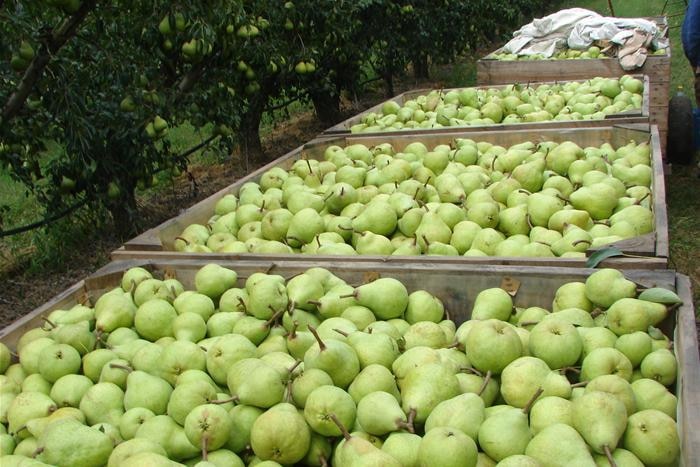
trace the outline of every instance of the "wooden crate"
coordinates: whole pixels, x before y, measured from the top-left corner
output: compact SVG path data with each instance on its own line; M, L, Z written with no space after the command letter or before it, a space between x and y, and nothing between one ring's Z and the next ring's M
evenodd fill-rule
M499 49L477 61L477 85L482 86L552 80L578 80L596 77L620 77L631 72L623 70L616 58L585 59L577 60L558 60L506 61L488 58L492 54L502 51ZM669 45L664 55L649 55L644 65L631 73L646 75L649 79L649 111L650 123L658 126L661 139L661 147L665 158L668 128L668 107L670 86L671 50ZM665 18L652 18L661 25L666 25Z
M334 273L351 284L357 285L378 277L393 277L403 282L410 291L424 289L439 297L452 317L458 324L469 318L475 297L482 289L500 286L505 277L521 283L514 301L517 306L533 306L550 307L555 290L565 282L584 280L593 270L568 268L546 268L534 269L526 267L498 266L473 266L434 264L415 264L410 266L378 262L361 265L354 263L337 262L327 267ZM700 457L700 440L694 428L696 424L695 417L700 411L700 371L694 313L689 278L670 271L656 271L630 270L624 272L627 278L645 287L660 286L674 289L685 303L660 326L675 342L674 349L679 366L676 394L678 398L678 428L681 439L681 466L694 466ZM147 267L158 275L178 278L187 289L193 286L194 274L206 262L196 261L128 261L112 263L88 278L81 281L0 332L0 341L13 348L23 333L42 324L42 318L55 309L64 309L78 303L94 303L97 297L118 285L123 271L133 266ZM288 278L318 264L312 261L296 262L250 261L246 262L226 262L220 263L237 271L240 284L252 273L270 271Z
M649 77L641 75L633 75L644 82L642 108L609 115L605 119L593 120L551 121L545 122L465 126L443 127L432 129L415 128L390 131L359 133L357 134L368 136L393 134L408 135L422 135L437 132L493 131L510 131L527 129L531 130L550 129L578 128L610 125L616 123L649 123L650 108L649 83ZM360 123L365 115L372 113L380 113L385 101L355 116L325 130L323 135L349 134L351 126ZM405 92L388 100L402 105L407 101L428 93L432 89L420 89ZM534 86L542 84L552 84L554 80L543 80L529 82ZM498 89L505 88L504 84L487 86L478 86L478 88L485 89L494 88ZM566 82L566 80L553 79L559 82ZM515 83L509 78L507 83ZM443 89L444 93L453 89ZM596 75L590 75L586 78L594 77Z
M264 167L250 174L186 210L182 214L159 225L125 243L123 247L111 253L114 260L149 258L205 259L210 261L251 259L272 257L268 255L211 253L183 253L174 251L173 242L186 226L195 223L206 223L213 213L216 202L227 193L237 194L240 187L246 182L259 180L263 173L273 167L289 168L297 160L303 158L322 159L324 149L333 144L343 146L360 143L370 146L386 142L392 143L398 151L413 141L421 141L430 147L441 144L453 142L454 138L467 137L508 146L524 141L573 141L582 146L597 145L608 142L614 146L623 145L633 139L639 141L650 140L653 156L652 167L654 171L652 189L656 225L653 233L615 243L623 252L639 257L620 257L607 259L603 265L621 267L662 269L666 267L668 255L668 232L663 171L658 134L655 128L638 124L620 125L592 128L573 128L558 130L485 131L470 133L436 133L417 136L390 134L373 136L357 135L338 136L318 139L298 148ZM586 259L572 258L444 257L440 257L439 261L451 264L526 264L541 266L564 266L583 267ZM380 258L385 261L402 263L425 262L434 262L436 257L422 256L388 256ZM324 263L338 262L339 256L313 255L314 260ZM341 256L344 261L365 261L379 256ZM275 255L275 259L303 258L309 256L300 254Z

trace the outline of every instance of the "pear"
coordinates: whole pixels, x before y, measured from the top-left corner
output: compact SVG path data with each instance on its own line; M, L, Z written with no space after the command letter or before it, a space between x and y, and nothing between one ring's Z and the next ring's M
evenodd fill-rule
M643 378L635 380L631 384L631 388L634 394L634 399L637 410L642 410L653 409L658 410L675 419L677 411L677 400L676 396L660 383L654 380L647 378Z
M141 453L154 453L166 457L167 455L166 451L158 444L150 440L142 438L128 440L121 443L114 448L111 453L108 460L107 467L117 467L121 465L130 458Z
M166 413L169 398L172 392L172 388L168 382L160 378L141 371L131 371L127 377L126 390L124 396L124 407L127 411L132 408L139 407L147 408L157 415L161 415Z
M234 271L215 264L208 264L200 269L195 275L195 286L198 293L201 293L213 299L217 299L228 289L235 286L237 279L237 275Z
M528 412L535 401L543 391L540 387L522 409L506 408L485 418L478 430L478 439L481 449L492 459L499 461L511 455L524 454L527 446L532 437L528 422Z
M533 437L526 449L525 454L537 460L544 467L564 467L574 465L584 467L595 467L596 464L592 457L584 440L574 428L568 425L562 424L554 424L545 428Z
M92 425L99 423L109 423L117 427L119 419L124 412L123 405L124 392L119 387L112 383L106 382L100 382L89 388L84 395L80 402L79 408L84 413L88 423Z
M362 369L352 382L348 388L348 392L357 404L366 395L373 392L380 391L386 392L393 395L398 400L400 400L400 394L394 376L388 368L378 364L371 364Z
M607 309L607 327L619 336L636 332L640 332L646 331L651 324L645 305L644 301L633 298L624 297L617 300Z
M129 293L121 293L118 292L103 294L94 305L96 322L95 326L98 331L109 333L120 327L131 327L133 323L134 315L136 311L136 307Z
M182 427L178 424L169 416L162 415L153 417L145 421L137 430L134 439L147 439L161 446L166 452L168 457L173 460L177 461L191 458L197 455L200 449L190 443ZM136 457L142 454L138 454L127 460L134 462L132 465L144 465L136 463Z
M78 407L81 399L87 390L94 384L90 379L83 375L76 375L70 374L60 378L53 384L49 395L56 403L60 407Z
M231 394L241 404L251 405L262 408L268 408L279 403L283 398L285 387L280 374L274 367L262 360L254 358L244 358L234 363L228 371L227 382Z
M387 236L394 232L397 226L398 218L394 209L388 202L378 201L373 201L367 205L363 211L352 221L352 228L359 232L369 231L379 235Z
M644 378L648 378L657 381L666 386L673 384L676 380L678 365L674 353L668 349L657 349L645 356L640 365L641 374Z
M571 308L578 308L589 312L593 310L593 305L589 299L585 296L585 283L579 282L567 282L567 283L559 287L555 293L555 296L552 305L553 311L556 311Z
M529 336L529 350L530 354L545 361L551 369L558 369L574 365L579 359L583 346L581 338L575 327L564 319L551 315L531 329Z
M357 405L357 420L364 430L372 435L381 436L402 429L406 429L410 432L413 432L412 420L408 419L399 404L394 395L388 393L383 391L376 391L363 396Z
M256 418L252 426L250 444L256 456L263 460L271 460L283 464L293 464L303 459L309 449L311 434L303 416L299 414L293 405L286 403L281 403L274 406Z
M381 447L381 450L385 452L397 460L405 467L418 467L418 454L421 444L422 438L416 434L400 432L394 432L388 436Z
M423 321L411 325L403 334L404 344L404 349L409 349L415 347L425 347L440 348L444 347L447 343L445 340L446 336L442 328L439 324L428 321Z
M372 282L363 285L355 289L353 296L359 305L365 306L373 311L377 319L387 320L401 316L408 305L408 292L403 284L395 278L380 278Z
M523 352L522 343L517 333L505 322L495 319L490 319L482 321L477 321L467 335L465 343L465 349L467 356L474 367L483 372L489 371L495 374L500 374L509 363L521 356Z
M310 347L304 355L304 366L306 369L313 368L317 368L322 370L329 374L333 380L334 384L342 388L346 388L358 374L360 370L360 364L356 354L350 345L335 339L328 339L324 342L318 334L315 328L309 327L317 342Z
M584 395L572 402L572 415L573 425L595 452L608 455L615 449L627 426L627 414L625 406L620 399L609 393L600 391L587 391Z
M680 442L675 421L670 417L662 412L652 409L646 409L633 414L628 418L623 440L623 447L631 452L645 465L667 465L677 459L680 451Z
M633 369L631 363L628 358L617 349L608 347L603 347L592 350L583 360L580 377L582 381L589 381L601 375L611 374L615 374L628 381L631 379Z
M589 392L596 391L606 392L614 396L622 402L625 406L627 415L630 415L636 411L636 402L634 392L630 383L617 375L600 375L587 383L584 394Z
M265 411L255 407L244 405L237 405L229 410L229 414L231 423L231 430L225 447L235 453L240 453L250 446L250 433L255 420Z
M534 436L548 426L558 423L562 423L573 427L572 414L572 401L556 396L546 396L537 400L533 405L530 411L530 428Z
M479 428L484 419L484 413L485 405L483 399L476 394L472 393L466 393L441 402L435 407L426 420L425 425L425 431L428 432L433 428L442 426L451 427L460 430L473 439L477 438Z
M483 290L476 296L471 314L471 319L482 320L495 319L507 321L513 311L513 306L512 297L504 290L500 288L491 288Z
M125 411L119 421L119 430L121 437L125 440L133 439L140 426L148 419L155 417L155 414L151 411L145 408L137 407L129 410Z
M441 402L456 396L460 393L458 380L453 373L440 364L429 363L409 370L400 382L402 408L406 414L415 409L416 414L414 418L417 423L423 424L432 410Z
M330 415L336 416L344 425L352 426L355 421L356 413L356 406L351 396L343 390L335 386L329 385L324 385L316 388L309 394L305 402L304 409L304 418L311 428L317 433L324 436L337 436L342 433Z
M187 416L184 423L185 434L192 445L197 446L201 446L204 456L210 450L215 450L220 448L226 444L232 427L232 424L227 411L219 405L213 404L205 404L194 408Z
M134 323L136 329L140 336L155 343L159 338L173 335L172 326L174 321L177 316L177 313L171 304L165 300L159 299L151 299L140 305L135 314Z
M465 467L476 467L477 463L477 454L478 450L474 440L459 430L447 427L436 427L426 433L423 438L418 451L418 458L420 466L438 465L446 467L456 466Z
M351 333L348 337L348 342L355 352L360 363L360 368L365 368L370 365L377 364L390 368L394 361L399 355L399 349L396 340L386 334L376 333L367 333L358 331Z
M58 466L101 466L107 463L113 448L113 444L109 437L97 429L88 427L73 419L67 418L52 423L45 429L38 441L40 454L38 456L39 461Z
M585 283L585 289L586 297L593 303L604 308L608 308L619 299L624 298L631 298L636 296L636 285L632 282L626 279L620 271L614 269L606 268L597 271L588 277Z

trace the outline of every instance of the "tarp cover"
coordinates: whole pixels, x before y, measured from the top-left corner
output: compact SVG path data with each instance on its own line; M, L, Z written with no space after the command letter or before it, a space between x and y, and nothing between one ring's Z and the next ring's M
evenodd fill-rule
M592 11L580 8L571 8L562 10L542 18L536 19L514 32L513 37L502 49L503 52L520 55L531 55L540 54L546 57L551 57L559 50L566 48L582 50L588 48L598 41L607 41L620 47L618 56L624 68L629 69L643 65L648 46L656 49L668 47L668 41L656 23L642 18L626 18L606 17ZM624 56L636 56L635 60L623 60Z

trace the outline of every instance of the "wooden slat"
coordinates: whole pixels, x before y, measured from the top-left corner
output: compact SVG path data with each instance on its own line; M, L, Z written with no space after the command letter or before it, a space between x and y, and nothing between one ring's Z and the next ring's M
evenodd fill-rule
M413 137L401 134L326 136L313 141L242 179L186 210L183 214L160 225L131 240L111 254L114 260L149 258L206 259L212 261L233 260L257 260L261 258L287 259L295 257L300 259L305 255L271 255L200 253L181 253L171 250L174 240L188 224L205 222L213 215L215 203L226 193L237 193L241 185L250 181L258 181L264 172L275 166L289 168L296 159L322 159L326 148L331 145L345 146L358 143L372 146L382 143L391 143L398 152L411 142L419 140L431 148L439 144L453 144L455 138L465 137L507 146L525 141L573 141L582 146L599 146L605 142L619 147L633 140L641 142L650 139L654 180L651 188L654 201L656 235L650 239L626 241L616 245L627 253L649 257L645 258L611 258L602 265L624 268L666 268L668 259L668 239L662 164L657 128L644 124L621 124L613 126L594 128L570 128L559 130L550 129L538 131L522 130L509 132L495 131L485 131L473 133L435 133ZM528 264L540 266L585 267L585 259L555 258L458 257L454 258L441 257L440 261L462 264ZM427 256L399 257L368 257L393 262L425 262L436 261ZM340 257L313 255L314 260L325 263L337 262ZM368 256L340 256L344 262L366 261Z
M633 75L645 82L641 109L609 115L605 119L599 120L553 121L546 122L466 126L454 127L442 127L434 129L415 129L361 133L365 135L380 135L387 134L418 135L429 134L436 131L443 132L492 131L511 131L527 129L532 130L574 128L604 126L617 123L649 123L649 79L646 75ZM370 113L380 113L383 102L324 131L325 135L349 134L351 126L360 122L364 116ZM389 100L402 104L408 100L427 93L430 89L420 89L401 94ZM549 78L554 81L539 80L530 84L534 85L557 82L561 83L567 81L554 78ZM503 83L489 86L479 86L484 89L504 87ZM451 89L444 89L445 93ZM508 83L514 83L510 79ZM592 75L587 75L588 79Z

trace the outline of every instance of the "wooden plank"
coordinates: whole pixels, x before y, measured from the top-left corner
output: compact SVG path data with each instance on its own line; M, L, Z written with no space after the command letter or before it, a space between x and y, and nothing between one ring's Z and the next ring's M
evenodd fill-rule
M676 290L683 302L683 306L678 310L674 336L674 349L678 362L678 377L676 394L678 398L677 422L681 436L681 465L689 467L697 464L700 457L700 438L697 434L698 430L697 414L700 414L700 360L698 353L698 340L695 313L692 306L693 301L690 279L686 276L677 274Z
M539 130L552 128L556 129L601 126L617 123L648 123L649 113L649 76L633 75L645 82L643 96L642 109L609 115L605 119L597 120L556 121L531 123L483 125L452 127L442 127L434 129L408 129L367 133L361 133L365 135L399 134L404 135L421 135L436 132L461 132L491 130L498 131L510 131L526 129ZM350 134L350 127L355 124L360 123L363 117L370 113L380 113L383 102L324 131L324 135ZM406 92L388 100L402 104L407 101L431 91L427 89L420 89ZM542 81L531 82L532 85L549 84L556 82L562 83L567 81L554 78L549 78L555 81ZM485 89L494 88L498 89L503 88L503 83L498 85L480 86L479 88ZM444 89L445 93L452 89Z
M491 131L458 134L448 133L434 133L417 137L396 134L378 135L341 135L319 138L297 149L186 210L178 217L171 219L133 239L111 254L114 260L146 258L206 259L211 261L234 260L257 260L261 258L288 259L305 255L268 255L205 253L183 253L173 251L173 242L186 226L195 223L205 223L213 215L215 203L226 193L237 193L242 184L259 180L264 172L275 166L289 168L297 159L322 159L324 150L331 145L363 144L371 147L381 143L391 143L398 152L417 139L431 148L439 144L454 144L455 138L468 137L506 146L526 141L540 142L549 140L559 142L570 140L582 146L599 146L605 142L619 147L633 140L640 142L650 140L655 183L651 186L655 213L655 231L660 234L649 238L627 241L617 244L623 252L650 258L611 258L602 265L624 268L666 268L668 260L668 239L662 164L656 128L645 124L622 124L613 126L594 128L570 128L559 130L550 129L541 131L521 130L511 132ZM540 266L585 267L585 259L563 258L516 258L500 257L466 258L462 257L450 258L442 257L440 261L468 264L498 265L503 264L528 264ZM390 262L426 262L435 261L426 256L398 257L371 257L363 256L341 256L342 260L351 262L364 261L368 258ZM325 263L331 263L339 260L338 256L325 256L313 255L314 260Z

